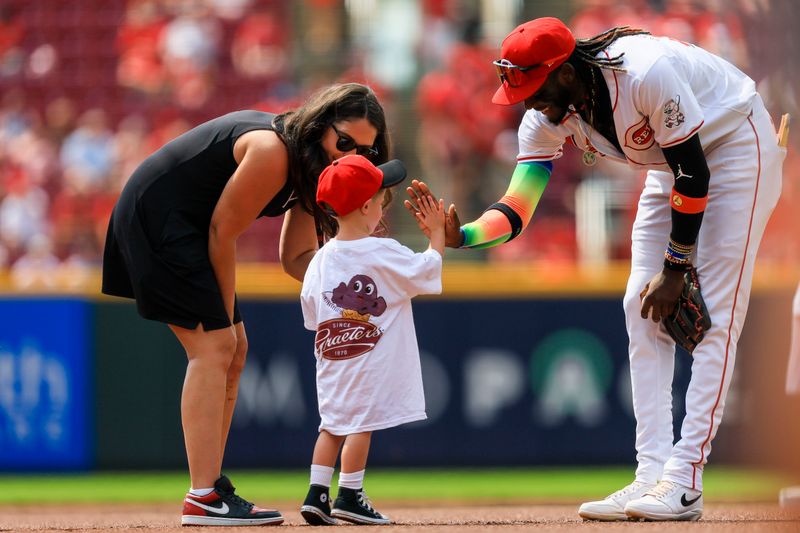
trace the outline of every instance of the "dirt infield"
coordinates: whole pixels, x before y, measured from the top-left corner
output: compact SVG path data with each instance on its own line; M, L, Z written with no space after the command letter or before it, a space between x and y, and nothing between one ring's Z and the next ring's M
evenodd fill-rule
M610 523L584 522L576 515L577 503L573 505L508 505L460 506L455 505L414 507L403 505L381 505L381 511L385 511L397 523L387 526L371 526L370 529L379 528L382 533L443 532L449 533L466 532L569 531L594 532L633 530L652 531L682 531L688 528L693 532L742 532L797 533L800 529L800 509L788 511L780 509L776 504L707 504L703 519L696 523ZM184 533L195 531L250 531L264 528L180 528L177 506L159 504L155 506L133 505L96 506L98 505L76 505L0 507L0 531L40 531L145 532L150 531ZM309 531L298 512L290 509L291 505L282 505L286 522L275 531ZM366 526L337 526L335 532L363 531Z

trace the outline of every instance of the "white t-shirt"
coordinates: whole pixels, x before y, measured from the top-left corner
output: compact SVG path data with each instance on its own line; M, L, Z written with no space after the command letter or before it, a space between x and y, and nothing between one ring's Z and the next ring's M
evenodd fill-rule
M669 170L661 148L677 145L698 133L705 152L709 152L748 118L757 93L754 82L730 63L698 47L668 38L639 35L620 38L598 56L615 57L624 52L621 65L625 73L600 68L609 90L616 133L623 153L590 126L576 113L569 113L559 125L553 124L540 112L529 109L524 116L518 132L519 142L518 162L545 161L561 157L564 142L573 144L581 150L593 152L600 156L627 163L634 168Z
M306 272L301 293L301 301L305 327L316 332L315 343L317 394L321 420L320 429L338 435L378 430L426 418L420 362L410 299L418 294L437 294L441 292L442 256L434 250L416 253L392 239L368 237L350 241L330 240L315 254Z

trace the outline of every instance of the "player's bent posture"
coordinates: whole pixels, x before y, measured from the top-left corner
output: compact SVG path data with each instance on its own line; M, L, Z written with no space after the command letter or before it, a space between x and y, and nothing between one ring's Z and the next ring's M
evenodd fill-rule
M502 83L492 101L506 106L523 102L527 110L519 129L518 164L506 194L475 221L460 227L454 205L447 211L447 245L471 249L492 246L514 239L526 226L554 168L551 161L561 156L564 142L582 148L587 164L600 156L648 170L632 232L632 266L624 300L636 427L637 470L633 482L604 500L583 504L578 513L586 519L613 520L640 518L655 520L696 520L703 514L702 473L722 416L733 371L737 343L747 309L756 252L768 219L779 197L784 150L778 146L774 127L752 80L729 63L697 47L630 28L615 28L595 37L576 40L560 20L543 17L520 25L503 41L500 59L494 62ZM685 400L686 410L679 442L673 443L671 389L676 345L659 322L672 312L683 288L683 272L696 265L712 325L694 352L691 378ZM412 198L429 192L423 183L408 189Z
M311 465L310 488L301 509L302 516L311 525L335 524L337 519L359 524L388 524L390 520L372 507L363 489L363 481L372 432L426 418L420 363L410 299L418 294L437 294L441 292L442 257L445 239L443 203L427 196L421 201L418 222L430 239L430 246L425 252L415 253L392 239L371 236L380 223L389 196L386 189L401 182L407 173L396 159L377 168L365 158L355 155L336 160L321 174L317 191L317 203L338 219L339 232L316 253L307 270L301 294L305 328L316 331L315 344L317 394L321 423ZM329 489L340 449L341 461L338 494L331 511Z
M102 289L105 294L135 298L140 316L167 323L186 351L188 363L181 399L181 416L192 487L184 499L182 524L236 526L279 524L284 520L278 511L261 509L237 495L229 479L221 474L223 456L247 351L247 338L235 295L236 239L259 217L285 215L280 242L280 259L285 271L300 281L318 245L315 219L325 234L333 235L336 222L315 205L317 176L331 161L347 154L368 153L378 164L387 160L389 150L384 112L371 89L360 84L345 84L323 88L298 109L278 116L257 111L237 111L205 123L176 138L147 158L129 178L113 211L105 245Z

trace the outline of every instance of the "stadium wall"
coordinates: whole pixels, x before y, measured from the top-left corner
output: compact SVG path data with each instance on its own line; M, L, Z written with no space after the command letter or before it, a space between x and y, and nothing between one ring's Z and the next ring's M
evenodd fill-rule
M556 297L545 295L467 296L417 299L414 309L426 392L429 420L376 433L370 460L374 466L438 465L463 466L506 465L621 464L632 462L634 429L627 369L627 342L619 294L616 288L605 293ZM185 464L179 417L179 399L186 360L178 343L164 325L139 319L134 305L116 299L45 297L0 299L0 471L184 468ZM293 298L244 296L241 304L251 347L229 441L226 467L305 467L309 461L319 421L314 384L313 333L303 329L299 303ZM750 464L775 462L783 449L798 449L797 429L780 423L782 414L797 413L797 405L780 395L785 370L791 290L759 290L753 295L749 317L741 339L736 375L713 456L715 462ZM675 391L685 390L692 361L687 353L677 352ZM760 448L765 440L779 443L766 458ZM674 405L676 429L683 413L679 398Z

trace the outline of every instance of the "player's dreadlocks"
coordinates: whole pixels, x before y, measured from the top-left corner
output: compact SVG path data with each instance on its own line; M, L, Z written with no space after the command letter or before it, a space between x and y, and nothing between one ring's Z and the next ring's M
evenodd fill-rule
M618 71L622 71L621 64L624 53L612 58L606 57L597 57L598 53L607 48L620 37L635 35L649 35L648 31L628 26L620 26L608 30L600 34L590 38L576 40L576 47L570 59L576 59L585 64L592 66Z
M647 31L627 26L622 26L613 28L593 37L585 39L577 39L575 48L568 60L573 66L588 92L588 97L585 104L581 108L585 120L592 126L614 142L616 138L614 132L613 113L608 96L608 88L602 81L602 75L595 76L595 70L600 69L607 69L619 72L625 71L622 65L623 52L614 57L609 57L605 54L599 54L621 37L636 35L650 35Z

